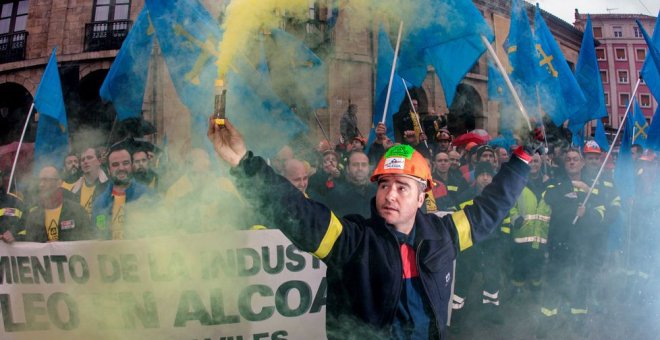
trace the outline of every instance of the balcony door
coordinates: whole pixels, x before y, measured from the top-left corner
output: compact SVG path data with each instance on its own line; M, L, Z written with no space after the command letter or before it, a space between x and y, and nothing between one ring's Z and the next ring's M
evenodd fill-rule
M0 0L0 63L10 62L25 59L25 45L27 34L26 30L28 14L28 0Z

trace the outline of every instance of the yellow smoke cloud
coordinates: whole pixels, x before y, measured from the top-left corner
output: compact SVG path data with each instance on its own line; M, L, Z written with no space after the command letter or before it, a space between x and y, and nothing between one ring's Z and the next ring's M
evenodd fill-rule
M217 63L219 75L222 78L235 58L240 55L244 55L256 33L262 30L270 30L278 27L284 17L302 20L306 20L309 16L308 11L310 3L306 0L236 0L231 2L227 9L227 14L223 24L223 39L219 47L220 52Z

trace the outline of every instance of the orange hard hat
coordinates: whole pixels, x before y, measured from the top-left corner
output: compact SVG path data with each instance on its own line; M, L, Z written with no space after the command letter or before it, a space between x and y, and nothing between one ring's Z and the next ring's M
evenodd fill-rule
M430 191L433 186L433 182L430 168L426 159L417 151L409 145L402 144L391 147L385 154L376 167L371 177L371 182L376 182L380 176L390 174L411 176L426 183L426 191Z
M584 147L583 152L584 154L589 153L595 153L599 154L601 153L601 149L597 143L595 141L591 140L586 142Z

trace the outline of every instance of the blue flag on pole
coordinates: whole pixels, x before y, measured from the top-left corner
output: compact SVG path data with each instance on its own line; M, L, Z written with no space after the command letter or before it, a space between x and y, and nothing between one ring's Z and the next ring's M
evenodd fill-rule
M518 93L523 104L532 118L540 119L540 114L537 103L537 87L542 75L541 71L546 72L538 66L539 55L536 49L533 35L531 29L526 9L522 0L513 0L512 3L510 28L509 33L504 43L504 47L508 54L509 62L512 69L510 73L511 80Z
M651 124L649 128L648 136L646 142L646 147L656 152L660 152L660 107L658 107L652 119Z
M432 65L442 85L448 107L451 105L458 85L487 48L480 39L483 34L491 43L494 39L494 34L479 11L471 0L431 0L429 6L419 6L419 10L425 12L418 14L417 18L424 18L415 23L406 22L405 35L402 39L398 74L415 86L420 86L427 75L427 65Z
M632 114L633 122L633 132L632 143L640 145L645 148L648 131L649 126L639 105L638 101L634 98L633 115Z
M514 133L520 128L522 123L517 114L519 110L513 102L513 97L509 89L506 84L505 80L498 68L494 64L490 57L488 60L488 96L490 101L494 101L499 103L499 110L500 114L499 123L499 133L504 136L509 137L513 137Z
M141 11L128 35L124 41L100 89L100 96L103 100L112 102L117 114L117 120L121 121L130 118L140 118L141 116L148 71L148 64L152 53L153 39L153 27L149 21L148 14L146 8Z
M68 127L65 107L56 57L56 48L54 48L39 85L34 98L34 103L35 107L39 113L39 118L35 143L34 164L33 168L36 173L45 165L52 165L57 166L62 163L68 151L69 142L68 133Z
M599 146L604 152L608 152L610 148L610 145L606 135L603 122L599 119L597 119L596 122L596 127L595 132L594 139Z
M372 125L367 145L370 146L375 139L375 127L379 124L383 117L387 92L392 65L394 58L394 51L388 36L382 25L379 30L376 81L374 101L374 111L372 117ZM406 97L405 89L402 82L402 78L398 76L395 69L391 91L390 100L385 116L386 134L393 141L395 140L394 135L393 116L397 111L401 103Z
M635 180L635 169L632 157L631 146L632 146L633 128L633 120L629 115L625 122L623 135L620 146L617 162L614 173L614 177L615 183L619 191L621 198L630 198L634 195L635 187L634 178Z
M576 131L582 129L585 123L591 120L606 117L607 115L600 71L596 55L590 16L588 16L586 25L576 67L575 75L578 83L584 94L586 101L585 105L578 111L574 113L569 122L569 130Z
M642 24L638 19L637 23L646 41L648 48L648 52L641 71L641 75L656 100L660 101L660 52L658 49L660 46L660 11L657 16L653 36L654 37L650 39Z
M237 58L227 74L227 116L241 132L250 148L255 152L267 158L271 158L296 135L307 131L307 127L289 107L274 92L270 85L269 75L259 71L246 60Z
M270 55L274 62L278 62L271 73L276 88L281 89L288 89L291 93L288 97L298 100L302 100L304 105L311 109L323 108L328 106L327 98L328 70L325 63L299 39L288 33L280 29L276 29L271 32L275 45L275 51Z
M193 144L199 146L206 144L207 118L214 110L215 80L219 77L215 62L219 53L218 48L222 33L219 23L213 18L198 0L145 0L146 6L149 12L149 16L156 32L156 36L170 75L180 99L191 113Z
M538 62L540 67L544 68L546 72L542 72L539 81L539 101L543 111L550 117L555 125L560 126L567 120L578 112L585 105L586 100L571 70L562 53L560 48L546 24L541 14L541 11L537 3L535 11L535 24L536 48L539 58Z

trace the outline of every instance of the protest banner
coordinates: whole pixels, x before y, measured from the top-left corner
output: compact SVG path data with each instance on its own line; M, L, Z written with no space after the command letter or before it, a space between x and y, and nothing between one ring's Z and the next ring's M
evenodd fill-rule
M309 254L300 252L277 229L228 233L208 233L123 241L96 241L0 244L0 307L2 319L1 339L148 339L214 339L218 340L295 339L325 338L326 266Z

